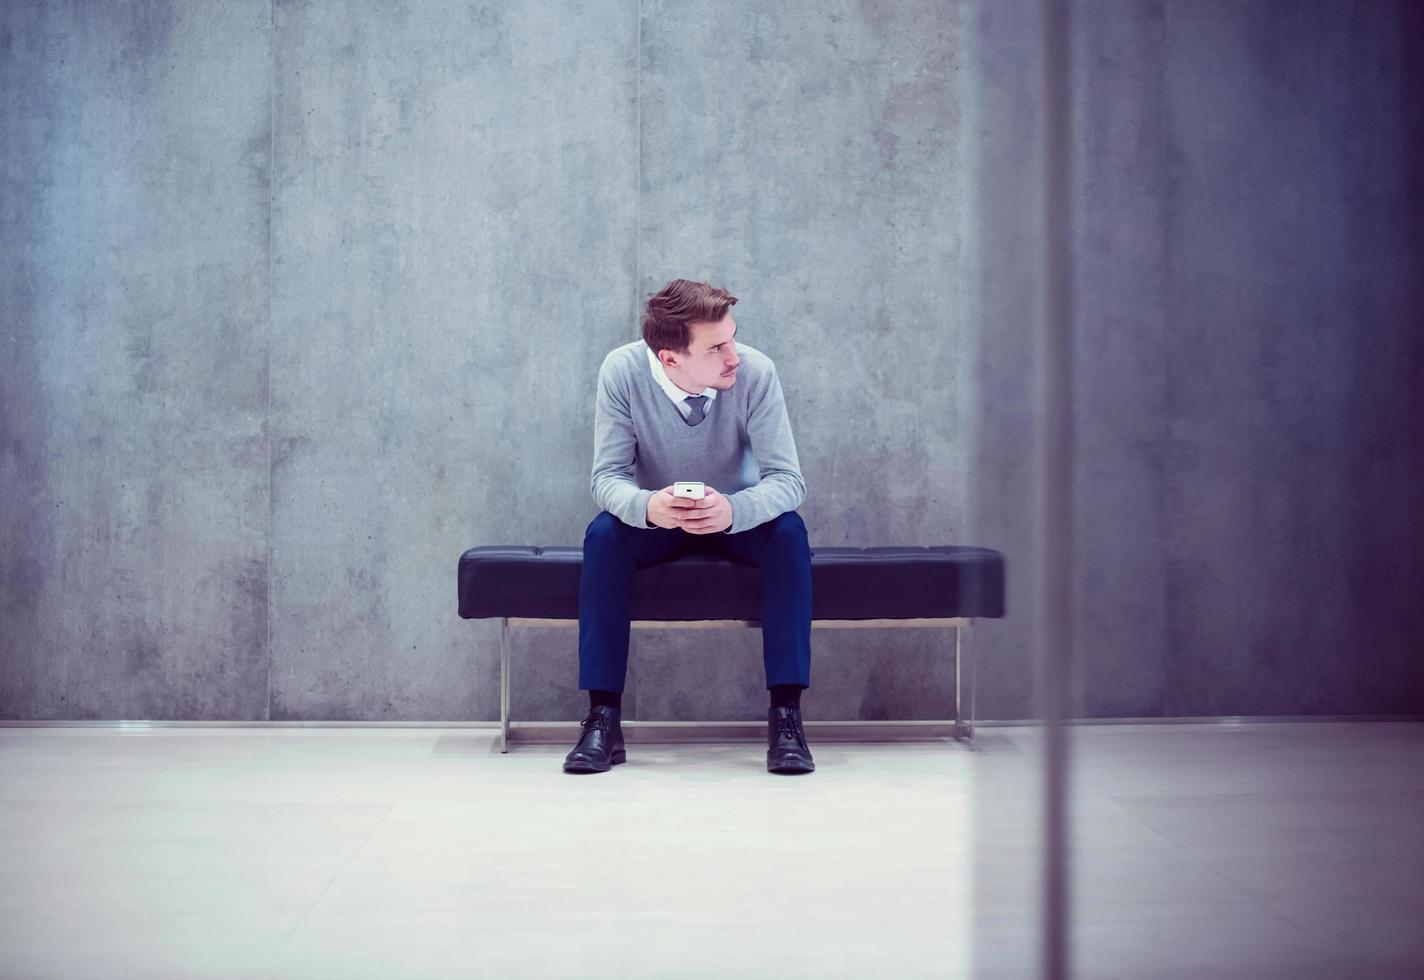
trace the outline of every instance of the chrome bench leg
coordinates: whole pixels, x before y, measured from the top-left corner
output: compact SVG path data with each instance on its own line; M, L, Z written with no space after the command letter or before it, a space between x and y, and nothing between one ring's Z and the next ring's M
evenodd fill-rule
M947 626L954 629L954 677L955 681L953 737L958 740L972 740L974 736L976 673L972 651L972 636L965 636L965 631L973 625L973 617L845 620L813 620L812 626L826 628L879 628L896 626L937 629ZM500 752L508 753L511 742L510 701L511 617L501 617L500 658ZM752 620L701 620L653 621L633 620L629 627L708 628L743 627L760 627L760 622ZM514 623L521 627L579 627L578 619L513 617ZM943 726L944 718L928 719L937 726ZM852 726L869 723L847 722Z
M507 753L509 749L510 729L509 710L510 634L508 617L501 617L500 661L501 665L500 685L501 720L500 725L500 753Z
M972 739L974 734L974 695L972 653L972 642L964 642L962 636L966 627L955 626L955 738ZM967 705L967 718L964 712ZM969 690L965 692L966 682Z

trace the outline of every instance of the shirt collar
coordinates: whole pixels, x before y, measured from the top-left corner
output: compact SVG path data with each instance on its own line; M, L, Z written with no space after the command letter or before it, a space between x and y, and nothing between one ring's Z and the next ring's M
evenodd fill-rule
M680 388L668 378L665 369L650 347L644 344L653 377L664 391L675 403L694 396ZM704 388L701 394L708 396L710 402L716 398L719 389L710 386Z

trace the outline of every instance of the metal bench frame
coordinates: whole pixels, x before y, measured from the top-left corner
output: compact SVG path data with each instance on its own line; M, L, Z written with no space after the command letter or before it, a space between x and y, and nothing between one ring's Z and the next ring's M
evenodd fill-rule
M808 721L803 724L808 733L829 734L837 741L902 740L909 738L950 738L972 741L974 728L974 692L972 650L964 635L974 621L972 617L892 619L812 620L812 628L953 628L954 636L955 693L953 718L900 721ZM627 730L656 732L658 738L639 737L638 741L724 740L752 736L765 730L766 722L726 721L688 721L674 722L624 721L620 726ZM507 754L511 743L512 727L510 716L510 628L539 628L578 627L579 619L555 618L501 617L500 698L501 709L499 751ZM760 628L760 620L632 620L631 628L656 629ZM542 731L544 738L520 738L521 743L566 740L568 724L521 722L519 728L532 734Z

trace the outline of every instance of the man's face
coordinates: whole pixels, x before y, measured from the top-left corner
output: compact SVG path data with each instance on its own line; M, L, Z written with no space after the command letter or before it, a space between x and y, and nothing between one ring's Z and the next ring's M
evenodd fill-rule
M676 385L691 394L696 394L709 386L724 391L734 385L740 360L736 352L734 338L736 325L729 312L720 322L698 322L691 325L692 337L688 354L682 355L665 348L659 351L659 357L668 376Z

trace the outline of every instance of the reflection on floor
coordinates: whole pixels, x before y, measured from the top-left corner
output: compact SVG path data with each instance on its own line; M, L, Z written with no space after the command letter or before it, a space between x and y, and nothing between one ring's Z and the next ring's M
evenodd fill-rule
M814 744L817 772L793 777L766 773L763 742L629 746L629 761L607 773L571 777L559 768L568 746L528 745L501 756L485 729L0 728L0 975L62 977L1034 977L1037 968L1039 732L1029 728L982 728L973 751L954 742ZM1072 727L1074 975L1085 977L1398 977L1424 974L1424 724L1323 722Z
M1424 723L1319 723L1193 724L1072 727L1072 941L1075 976L1139 978L1424 977ZM1037 733L989 729L981 740L982 760L975 768L975 978L1024 977L1037 975ZM1019 766L996 763L1018 755Z

